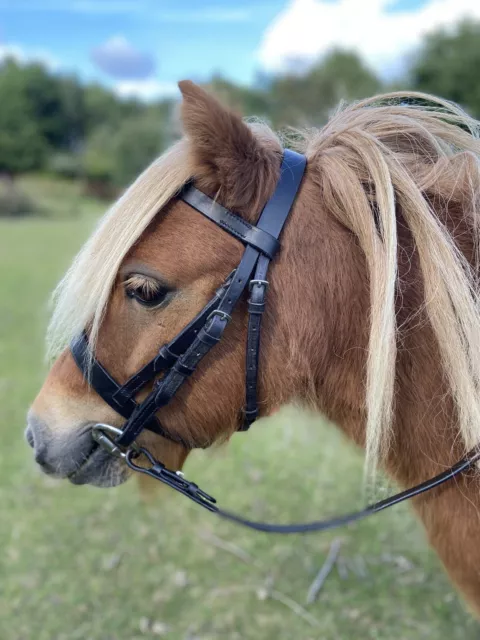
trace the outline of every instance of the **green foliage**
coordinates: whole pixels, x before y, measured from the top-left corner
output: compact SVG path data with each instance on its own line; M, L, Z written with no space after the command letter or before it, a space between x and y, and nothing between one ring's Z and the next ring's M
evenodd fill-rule
M84 174L87 180L106 183L118 187L124 186L136 178L161 151L164 146L164 140L161 126L154 115L148 113L140 116L132 116L124 121L121 127L116 131L107 126L98 127L88 139L85 148L83 159L83 166Z
M247 115L254 115L260 117L269 119L271 110L271 101L268 91L258 88L253 88L236 85L216 74L211 80L206 87L216 94L221 101L241 113Z
M47 149L46 142L42 134L40 126L36 119L21 76L18 72L18 67L13 61L8 61L2 65L0 76L0 172L12 175L38 168L42 165Z
M98 180L108 182L113 182L115 171L115 154L112 139L113 132L106 126L97 128L88 139L85 146L83 157L83 166L84 174L87 179Z
M52 148L69 148L83 136L85 119L82 89L76 79L68 77L60 77L52 74L40 64L36 63L17 67L17 74L24 87L32 111L32 115L48 145Z
M39 63L20 64L10 59L0 64L0 172L14 175L32 170L47 169L63 177L75 178L85 174L90 184L105 185L116 189L130 182L167 146L181 133L175 117L171 99L146 104L134 99L121 99L110 90L97 84L83 84L75 77L52 73ZM350 101L373 95L386 88L355 52L335 50L308 68L298 63L297 70L271 77L263 76L251 87L239 86L215 74L207 86L223 101L245 116L260 116L277 128L288 126L322 126L341 100ZM480 22L464 21L452 29L436 32L425 39L423 46L412 61L407 75L399 88L411 88L439 95L454 101L465 107L475 116L480 117L480 84L477 79L477 71L480 65Z
M358 99L373 95L381 90L381 83L375 75L361 60L355 53L337 50L332 52L323 60L312 67L304 74L288 74L275 78L270 87L272 116L275 123L280 126L289 125L323 125L328 118L330 111L342 100L349 100Z
M256 115L267 119L276 127L311 125L321 125L325 123L331 110L342 100L353 100L373 95L381 90L381 82L355 53L338 50L330 53L323 59L301 73L289 73L263 79L262 85L256 88L238 86L218 76L214 77L208 85L222 101L246 115Z
M480 66L480 22L464 21L452 30L440 30L426 37L425 42L412 66L411 73L411 82L414 89L432 93L451 100L465 107L474 116L480 119L480 84L478 75Z
M109 90L97 84L91 84L83 88L83 97L85 113L85 120L84 125L87 133L93 132L97 127L109 124L113 127L119 127L125 118L143 113L147 108L145 105L135 100L122 100Z
M157 157L164 147L164 139L160 123L155 117L146 115L128 118L113 140L116 163L114 178L115 183L119 185L125 185L133 180Z
M37 207L46 218L64 220L80 217L92 220L99 217L105 210L106 204L97 198L85 196L85 187L81 180L60 179L50 174L34 174L20 175L14 184L34 201Z

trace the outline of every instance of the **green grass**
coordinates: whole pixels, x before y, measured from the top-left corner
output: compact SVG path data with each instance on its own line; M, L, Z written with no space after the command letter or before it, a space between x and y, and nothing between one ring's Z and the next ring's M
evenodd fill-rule
M436 639L463 640L479 637L479 627L464 610L406 505L337 532L308 536L274 537L251 532L221 521L165 489L147 503L140 499L135 482L110 490L74 486L39 474L23 437L25 414L43 379L42 344L48 294L93 225L92 215L65 218L0 221L0 640L103 640L166 637L176 640L245 639L367 639L397 640ZM306 520L361 507L362 458L336 431L318 419L289 408L274 419L258 423L247 435L236 435L227 449L192 455L185 471L224 505L251 516L279 521ZM341 537L341 572L334 568L313 606L304 604L308 588L326 556L333 537Z

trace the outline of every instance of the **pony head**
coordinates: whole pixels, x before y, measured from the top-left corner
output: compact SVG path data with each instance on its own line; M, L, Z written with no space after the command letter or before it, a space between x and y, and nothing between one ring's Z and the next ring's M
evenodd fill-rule
M261 416L294 399L325 413L366 449L368 469L375 469L377 459L396 460L392 442L405 443L403 404L395 404L395 399L407 397L417 413L426 410L432 394L451 398L456 415L452 440L467 448L480 441L480 415L477 388L480 376L480 336L476 284L478 186L479 182L477 124L452 104L423 95L391 94L352 105L338 112L323 129L294 134L297 145L309 160L306 175L281 239L282 250L271 267L266 317L263 325L259 388ZM249 124L191 82L181 82L184 137L155 162L137 180L104 217L58 287L49 334L50 350L57 358L29 414L28 438L43 469L77 483L116 484L128 478L127 467L96 447L91 437L91 426L99 422L121 427L125 420L102 401L83 378L67 346L73 336L86 329L94 355L121 384L142 367L201 310L241 257L242 245L175 196L191 180L201 190L253 224L278 181L282 152L280 140L265 124ZM226 440L239 428L244 397L246 306L240 303L222 341L158 416L166 429L193 447ZM180 469L190 449L144 431L140 438L168 467ZM416 368L424 366L433 362L430 380L419 381ZM410 352L409 338L414 332L416 353Z

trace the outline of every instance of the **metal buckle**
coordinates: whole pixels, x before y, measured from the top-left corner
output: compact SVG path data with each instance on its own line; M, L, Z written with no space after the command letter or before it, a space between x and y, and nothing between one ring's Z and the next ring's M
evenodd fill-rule
M224 320L228 323L232 319L230 315L223 311L218 309L212 311L209 315L206 320L206 323L208 323L212 317L217 316Z
M267 290L269 286L269 282L265 280L259 279L251 279L248 286L250 293L254 285L265 287Z
M218 298L222 298L224 296L225 292L231 284L232 281L236 273L237 269L234 269L228 276L225 280L220 287L218 287L215 293L215 294Z
M128 451L139 452L139 447L133 442L125 451L112 440L107 433L117 437L123 434L123 430L105 423L97 423L92 428L92 439L96 442L109 453L115 457L126 459Z
M154 458L152 454L144 448L140 448L137 454L143 454L151 466L141 466L135 463L133 459L138 456L132 451L128 451L125 458L126 464L133 470L150 476L164 483L208 510L214 512L218 510L215 498L211 496L199 488L197 484L186 479L182 472L170 470L162 463Z

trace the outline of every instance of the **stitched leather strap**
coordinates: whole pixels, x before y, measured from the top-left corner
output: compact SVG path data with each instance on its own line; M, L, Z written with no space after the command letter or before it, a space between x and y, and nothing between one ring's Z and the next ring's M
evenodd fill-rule
M240 239L247 244L240 263L218 307L213 311L206 324L191 345L157 385L156 395L152 392L125 424L122 433L116 440L117 445L127 447L136 439L143 429L143 425L160 408L168 404L185 380L196 368L201 360L221 338L239 299L249 282L255 266L259 263L258 272L260 276L266 276L271 256L262 252L261 248L250 243L244 234ZM261 231L271 235L276 239L280 234L290 211L302 180L306 164L305 157L286 149L282 162L279 180L274 194L261 213L257 226ZM258 374L258 359L260 320L259 314L256 319L249 322L247 345L247 359L250 351L250 357L247 365L246 384L246 413L243 429L248 428L258 414L257 406L256 385ZM238 238L237 232L225 227L224 215L225 209L194 188L190 186L180 197L200 211L216 211L215 215L207 215L211 220ZM195 446L207 447L210 443L195 444ZM172 434L173 438L178 439L178 435ZM255 314L250 313L250 319Z
M193 186L188 186L178 197L184 201L229 233L244 243L250 245L271 258L276 254L280 246L277 238L258 226L255 227L239 216L230 211Z
M249 283L250 295L248 302L248 314L249 314L247 335L246 358L246 396L243 425L240 430L245 432L257 418L259 412L257 402L257 395L259 360L261 323L265 307L265 299L269 282L266 280L269 262L264 256L261 256L258 261L254 277Z
M70 349L74 360L88 382L89 380L90 385L102 398L110 406L118 413L127 419L131 416L133 412L138 405L134 400L129 398L119 401L117 393L121 386L106 370L96 359L90 360L90 352L87 335L84 332L71 342ZM158 420L153 414L145 424L146 428L160 435L164 435L165 433Z
M85 331L71 342L70 349L75 362L92 387L114 410L128 420L138 413L139 405L134 401L133 396L159 373L169 368L177 361L181 354L194 339L200 329L204 325L212 311L217 307L231 282L234 272L232 272L210 301L192 321L167 345L163 345L156 357L149 362L123 385L119 384L106 370L98 360L91 354L87 336ZM172 435L166 431L155 416L153 411L146 420L143 427L166 438L190 448L190 443L186 443L182 438Z
M218 306L220 301L223 297L231 281L233 272L216 292L214 296L209 302L191 322L168 344L161 347L156 357L150 361L139 371L135 374L120 387L115 395L120 401L120 397L126 400L133 397L142 388L158 374L174 365L180 356L191 343L198 332L205 323L212 312Z
M212 313L206 324L200 331L192 343L177 362L155 386L154 390L133 414L124 426L122 434L116 439L116 444L123 447L129 446L140 434L146 421L160 408L166 405L176 393L185 380L196 368L202 359L221 338L230 318L234 307L247 285L258 256L258 252L250 246L247 246L240 263L219 305ZM211 443L191 443L191 446L206 447ZM174 434L170 434L174 438L178 437Z
M268 256L262 254L258 260L254 277L250 283L250 297L248 303L248 311L249 317L247 335L246 360L246 399L243 424L240 430L245 432L256 419L259 413L257 401L258 378L261 324L265 305L265 301L268 285L267 276L270 260ZM306 157L289 150L285 150L280 179L274 194L267 204L258 223L260 227L278 238L283 228L288 216L281 216L279 212L290 212L301 184L306 166Z

